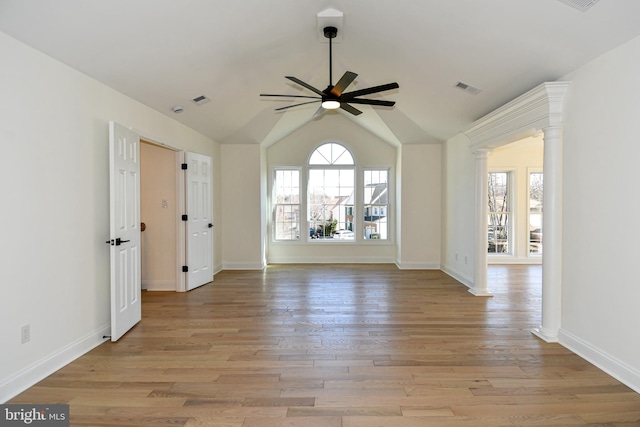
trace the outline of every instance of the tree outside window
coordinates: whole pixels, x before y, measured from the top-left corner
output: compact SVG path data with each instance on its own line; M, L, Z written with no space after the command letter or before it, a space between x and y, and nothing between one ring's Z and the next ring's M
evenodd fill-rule
M529 175L529 253L538 255L542 253L542 240L543 196L543 172L531 172Z
M507 254L511 252L510 243L511 211L510 212L509 181L510 173L506 172L493 172L488 174L488 199L489 203L488 210L488 254Z

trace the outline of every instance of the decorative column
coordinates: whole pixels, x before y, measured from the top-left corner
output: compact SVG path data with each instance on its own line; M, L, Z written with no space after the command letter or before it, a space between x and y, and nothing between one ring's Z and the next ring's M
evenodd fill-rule
M476 189L475 226L474 287L468 291L477 296L493 296L488 290L488 269L487 265L488 261L487 249L488 215L488 153L492 150L483 148L475 151L476 161Z
M562 240L562 206L563 170L562 127L558 125L543 128L544 136L543 195L543 219L542 230L543 234L542 275L542 317L540 327L531 331L537 336L548 342L557 342L561 323Z

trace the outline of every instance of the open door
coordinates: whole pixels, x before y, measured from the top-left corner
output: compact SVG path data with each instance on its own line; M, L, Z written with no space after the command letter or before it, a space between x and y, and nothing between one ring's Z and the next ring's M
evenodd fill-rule
M141 320L141 279L140 224L140 140L137 134L111 121L109 127L110 171L110 239L110 247L111 299L111 341L116 341Z
M213 281L213 267L212 198L212 162L209 156L193 153L185 152L186 174L186 186L185 190L186 200L186 213L187 217L186 226L186 291L190 290L207 283Z

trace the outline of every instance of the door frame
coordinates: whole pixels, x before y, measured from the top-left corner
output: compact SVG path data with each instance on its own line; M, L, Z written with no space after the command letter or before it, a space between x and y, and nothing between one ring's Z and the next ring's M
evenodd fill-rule
M186 234L183 222L179 219L184 214L186 199L185 188L185 178L183 173L176 173L176 197L175 210L177 220L175 225L176 229L176 255L175 272L176 292L186 292L186 275L182 271L182 267L186 262ZM174 152L175 164L176 171L180 171L181 165L184 161L185 155L185 150L181 148L162 142L148 136L145 132L135 129L140 136L142 142L168 149Z

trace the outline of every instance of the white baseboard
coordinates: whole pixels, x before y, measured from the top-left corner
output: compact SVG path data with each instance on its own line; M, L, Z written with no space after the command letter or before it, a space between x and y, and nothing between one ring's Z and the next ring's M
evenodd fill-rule
M91 350L106 341L108 339L102 337L110 335L110 325L105 325L99 329L73 342L36 362L7 378L0 381L0 402L3 403L7 401L73 361Z
M268 264L395 264L394 259L389 257L324 257L319 258L319 257L272 257L268 259Z
M223 268L222 264L216 264L218 265L214 266L214 275L222 271L223 269Z
M397 259L395 263L399 269L404 270L440 270L441 268L440 263L411 262L404 262L398 260Z
M223 270L263 270L265 266L260 263L255 263L233 262L223 262L222 267Z
M515 264L522 265L542 265L542 256L528 257L519 257L504 255L488 255L487 265L492 265Z
M142 288L148 291L176 291L177 289L175 281L171 280L141 280Z
M441 266L441 270L470 289L473 289L474 285L474 281L473 278L469 277L464 274L453 269L447 266Z
M613 377L640 394L640 371L637 369L621 361L574 335L562 329L558 333L559 343Z

